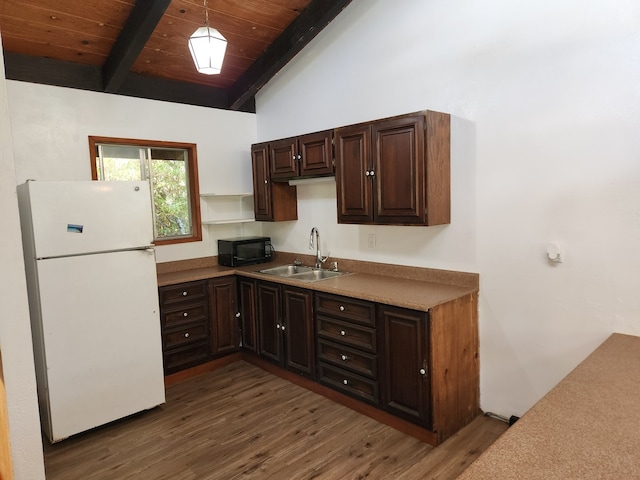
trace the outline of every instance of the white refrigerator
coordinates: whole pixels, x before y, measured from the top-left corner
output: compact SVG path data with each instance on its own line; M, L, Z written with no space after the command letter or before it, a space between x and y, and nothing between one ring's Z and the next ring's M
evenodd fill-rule
M57 182L29 181L18 186L18 193L28 289L39 403L42 428L52 443L92 428L164 403L165 399L155 255L153 247L152 209L148 182L63 181Z

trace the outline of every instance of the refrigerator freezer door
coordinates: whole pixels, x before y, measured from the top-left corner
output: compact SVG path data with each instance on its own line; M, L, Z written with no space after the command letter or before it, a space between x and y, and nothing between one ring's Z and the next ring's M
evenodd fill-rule
M149 186L147 182L66 181L56 182L29 181L25 184L31 209L31 217L32 233L35 244L35 258L42 258L135 248L152 244L153 240L153 219Z
M165 402L159 313L154 253L152 249L40 260L37 265L40 291L41 319L40 325L45 351L44 360L46 364L36 366L45 369L47 381L46 391L39 391L40 403L48 408L43 416L43 429L52 442L160 404Z

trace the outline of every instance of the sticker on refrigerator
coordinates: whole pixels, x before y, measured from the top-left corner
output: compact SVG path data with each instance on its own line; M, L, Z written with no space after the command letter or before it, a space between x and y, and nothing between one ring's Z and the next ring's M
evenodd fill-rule
M67 227L67 232L74 233L82 233L83 231L83 225L73 224L68 224Z

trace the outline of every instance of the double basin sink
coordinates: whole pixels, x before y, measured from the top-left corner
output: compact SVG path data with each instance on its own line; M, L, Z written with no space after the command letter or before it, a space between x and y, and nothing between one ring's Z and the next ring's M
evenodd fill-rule
M311 267L292 264L294 265L284 265L261 270L258 272L260 273L302 281L311 282L335 277L346 274L346 272L318 269Z

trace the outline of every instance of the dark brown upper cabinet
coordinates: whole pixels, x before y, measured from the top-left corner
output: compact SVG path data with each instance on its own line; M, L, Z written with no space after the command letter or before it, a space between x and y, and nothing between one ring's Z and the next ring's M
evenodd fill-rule
M270 170L272 181L286 180L298 177L330 176L334 174L332 140L333 130L318 132L269 142Z
M450 223L450 114L425 111L336 129L335 134L335 144L338 223L405 225L437 225Z
M269 157L269 143L254 144L251 149L254 193L254 211L256 221L284 221L297 219L297 192L296 187L281 182L275 183L271 181L271 177Z

